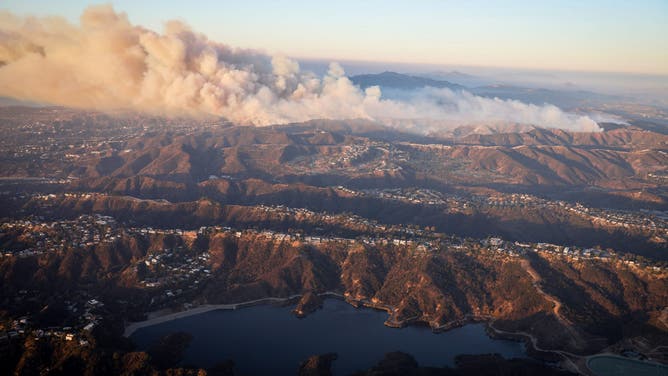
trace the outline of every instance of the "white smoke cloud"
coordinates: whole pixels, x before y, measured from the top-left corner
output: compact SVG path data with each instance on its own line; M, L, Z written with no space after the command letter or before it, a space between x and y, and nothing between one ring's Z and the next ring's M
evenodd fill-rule
M301 70L297 62L282 56L269 56L260 52L235 48L211 41L177 20L168 22L162 34L131 24L124 13L117 13L109 6L93 6L85 10L78 25L73 25L60 18L22 18L7 12L0 13L0 95L26 100L83 108L106 110L131 110L164 115L220 116L238 124L263 125L305 121L312 119L348 119L352 118L408 120L425 119L433 127L453 127L473 122L512 122L575 130L596 131L601 129L591 117L565 113L553 105L535 106L516 101L482 98L466 92L455 92L445 89L424 89L407 101L383 99L378 87L362 91L352 84L338 64L333 64L323 78Z
M466 91L453 91L446 88L425 88L414 92L402 101L392 100L371 100L371 97L367 98L367 109L377 117L391 119L402 119L413 124L410 119L427 119L425 127L432 131L441 128L451 129L460 125L491 123L529 124L549 128L558 128L571 131L601 131L596 121L589 116L584 116L565 112L553 105L537 105L524 103L516 100L504 100L497 98L488 98L474 95ZM620 122L612 117L597 116L598 121L606 120Z

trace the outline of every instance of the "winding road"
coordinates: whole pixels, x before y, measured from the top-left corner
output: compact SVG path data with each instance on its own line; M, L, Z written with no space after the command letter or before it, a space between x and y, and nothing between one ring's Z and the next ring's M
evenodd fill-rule
M573 346L577 348L582 347L579 345L587 342L582 337L574 328L572 323L560 313L562 304L558 298L549 294L542 289L541 285L542 279L540 276L531 265L528 259L522 259L521 265L533 280L533 286L545 299L553 303L553 313L562 326L567 329L571 337Z

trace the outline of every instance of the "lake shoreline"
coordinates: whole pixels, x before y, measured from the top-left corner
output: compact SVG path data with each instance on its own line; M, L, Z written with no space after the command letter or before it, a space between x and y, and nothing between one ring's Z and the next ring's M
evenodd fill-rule
M212 311L216 306L197 307L209 311L200 315L165 323L134 332L131 338L139 350L144 351L168 334L178 332L187 332L193 336L192 342L184 354L184 361L205 368L210 367L223 359L232 359L248 374L267 374L256 370L271 364L285 371L286 363L290 373L302 361L315 354L335 352L340 355L333 367L334 374L342 375L372 366L387 353L398 351L413 355L420 364L435 367L455 367L456 356L463 354L481 355L496 353L507 359L527 358L525 346L521 342L497 340L487 335L483 324L469 325L436 335L425 325L410 325L399 331L381 324L388 318L386 312L378 309L356 308L339 296L334 299L325 299L322 309L302 320L295 317L290 304L258 304L242 311L226 310Z
M269 297L236 303L222 304L204 304L190 309L162 314L162 310L149 312L147 316L155 316L146 320L134 322L128 322L125 326L123 337L129 338L133 333L142 328L151 326L212 311L219 310L233 310L240 309L257 305L268 304L276 304L289 302L302 297L302 294L285 297ZM325 292L317 295L324 297L336 298L345 301L344 295L333 292Z
M276 303L283 303L299 297L300 295L283 298L271 297L242 302L227 304L204 304L190 309L164 314L160 314L157 316L143 321L127 323L123 335L125 337L130 337L133 333L142 328L151 326L212 311L219 310L234 310L261 304ZM148 314L154 314L161 311L153 311Z
M409 326L428 326L434 334L443 333L470 324L483 323L486 328L488 338L521 342L525 344L527 357L538 360L542 358L539 354L553 354L569 363L567 367L579 373L583 372L570 360L569 356L580 358L599 355L600 354L580 355L570 354L566 355L561 351L557 350L543 349L537 346L538 339L528 333L520 332L509 332L498 329L493 326L494 318L490 316L467 315L463 318L439 325L435 323L422 320L416 317L403 320L392 319L395 308L388 305L375 303L362 299L353 299L337 292L325 292L317 295L326 298L332 298L343 301L356 308L362 307L385 312L389 315L383 325L392 328L403 328ZM286 297L269 297L236 303L222 304L205 304L186 310L163 314L159 311L150 312L148 316L158 315L143 321L127 323L123 336L129 338L139 329L217 310L235 310L258 305L287 303L302 298L302 293Z

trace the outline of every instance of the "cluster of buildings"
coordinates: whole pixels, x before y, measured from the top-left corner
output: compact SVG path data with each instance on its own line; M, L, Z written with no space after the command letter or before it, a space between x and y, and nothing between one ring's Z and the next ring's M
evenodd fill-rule
M367 189L360 191L360 196L374 197L382 199L399 201L413 204L428 205L446 205L448 200L439 192L433 190L421 188L412 188L406 189L396 188L394 189Z
M618 262L630 266L644 269L651 272L664 272L668 271L667 267L645 260L638 260L631 255L620 255L612 250L606 250L595 248L589 248L573 246L567 246L541 242L534 244L506 241L500 238L491 237L480 241L480 245L491 251L496 252L503 253L513 257L517 257L529 252L540 253L549 257L558 257L573 262L580 260L597 260L605 262Z
M579 204L571 204L559 202L560 206L564 207L568 210L572 212L588 218L594 222L609 226L631 228L633 227L648 231L657 231L661 233L665 236L668 236L668 221L661 216L657 216L650 213L635 212L616 210L603 210L595 208L587 208Z
M311 223L315 226L315 232L322 232L329 226L364 234L373 233L377 234L381 233L390 238L400 238L418 236L422 236L427 233L416 226L412 227L397 225L382 224L377 221L349 213L345 214L336 214L324 212L315 212L308 209L288 207L281 205L271 206L263 205L259 205L258 208L266 213L271 213L279 219L293 218L299 221L307 221Z
M551 201L527 194L498 194L490 196L473 195L469 197L442 193L434 190L419 188L369 189L357 191L340 186L338 190L347 194L362 197L373 197L382 199L422 205L435 205L442 206L450 212L461 212L473 209L483 211L494 208L531 207L559 212L567 212L581 217L596 224L613 227L630 228L651 232L656 236L660 236L668 241L668 214L656 211L651 212L645 211L628 211L608 209L588 208L579 203L571 203L563 201Z
M332 214L325 212L315 212L308 209L289 207L282 205L258 205L257 208L266 213L270 213L279 219L288 218L293 218L297 220L304 221L304 220L324 226L334 224L339 225L343 224L348 227L364 228L370 231L374 228L381 227L376 221L355 215L350 214L346 215L342 214ZM381 229L385 230L384 225Z
M656 272L666 272L668 268L647 260L638 261L631 255L620 255L611 250L560 245L548 243L531 243L513 242L497 237L492 237L479 239L463 238L451 235L445 235L422 230L404 228L404 236L400 237L380 234L359 236L355 238L349 238L338 236L295 233L286 233L269 230L256 230L252 229L236 230L229 227L201 227L199 233L223 232L238 237L245 235L263 236L269 240L278 242L287 241L300 241L316 247L329 244L342 244L348 246L358 244L370 247L379 246L392 246L405 247L416 252L445 252L449 251L468 252L490 252L509 257L519 257L530 252L538 253L550 257L560 257L567 261L587 260L609 262L618 262Z
M474 204L480 207L484 206L495 207L513 207L517 206L530 207L536 207L556 211L566 211L598 224L616 227L635 228L647 231L657 231L668 237L668 222L663 217L648 213L608 209L590 208L578 203L571 203L563 201L552 201L543 199L527 194L509 194L507 195L483 196L474 196L470 199Z
M152 252L146 255L146 257L137 262L144 265L144 271L140 282L142 287L149 288L160 288L164 289L164 297L154 298L154 302L175 297L181 295L184 291L191 290L197 290L203 282L211 277L211 272L209 264L210 254L206 252L195 253L194 251L188 250L181 246L165 249L158 252Z
M104 307L104 303L95 297L89 297L86 293L82 293L79 301L65 300L64 304L69 317L67 325L51 326L36 325L34 319L31 315L27 315L15 318L5 327L0 329L0 349L11 341L29 335L34 337L37 341L47 338L55 338L67 341L73 341L82 346L87 346L89 343L90 334L101 322L105 313ZM21 293L26 294L25 290Z
M340 151L335 153L327 154L320 154L312 156L302 156L295 158L289 162L288 166L292 168L297 172L310 174L337 171L352 173L387 172L400 170L403 168L398 164L408 160L408 154L404 151L391 144L367 140L364 140L357 143L341 146Z
M65 220L46 222L36 219L16 220L0 224L0 239L7 237L12 239L0 252L1 257L26 257L44 254L50 252L62 252L74 248L83 248L96 245L100 243L112 243L120 237L120 230L115 220L111 217L97 214L91 215L82 215L73 220Z
M64 162L69 163L74 160L83 159L116 152L123 143L148 132L163 129L192 132L219 126L218 122L216 124L183 118L154 118L130 115L113 117L97 113L85 112L63 108L36 108L28 109L23 107L20 112L11 113L11 108L1 109L5 121L9 121L8 126L3 128L4 135L0 140L0 154L11 159L15 162L36 162L36 168L44 161ZM40 171L30 176L40 176L44 171ZM49 172L62 173L64 169ZM61 163L58 167L67 167Z
M276 240L300 240L310 244L319 244L325 242L361 242L369 246L380 245L413 246L420 251L435 251L441 249L486 248L514 257L529 251L539 252L566 257L573 260L620 258L615 254L590 248L569 247L543 243L535 245L512 242L481 239L477 244L468 244L464 247L461 239L452 237L447 241L441 236L414 226L388 225L352 214L335 214L279 205L275 206L259 205L256 210L271 214L280 221L290 217L300 222L312 222L314 229L311 234L295 233L282 233L269 230L259 232ZM619 211L606 211L558 201L548 201L524 194L462 197L454 195L447 195L428 189L371 189L356 191L342 187L336 188L349 194L428 205L441 205L447 208L461 209L490 206L538 205L555 210L563 210L596 218L603 218L613 224L628 224L665 232L666 221L658 217ZM113 218L97 214L81 216L70 221L43 222L35 220L25 220L3 223L0 227L0 236L16 228L23 228L24 243L32 245L24 248L4 249L0 252L5 257L27 257L49 252L63 251L69 247L87 247L103 242L115 242L119 237L121 231ZM145 287L169 286L192 280L192 288L196 288L200 280L208 277L210 272L206 268L208 254L190 256L180 247L149 255L144 262L154 274L143 281ZM145 235L163 234L195 237L203 233L214 231L233 231L228 227L201 227L198 231L177 229L155 229L151 227L132 227L122 229L128 233ZM359 235L354 238L326 235L328 228L344 229ZM631 259L624 259L625 264L635 265L640 263ZM52 195L42 195L36 199L50 200ZM81 193L69 193L65 195L85 196L91 194ZM242 231L235 231L238 237Z
M238 229L220 226L206 226L193 230L171 229L156 229L149 227L122 227L112 217L100 215L83 215L73 220L46 222L35 220L19 220L0 224L0 238L8 235L20 239L22 244L29 244L31 248L4 250L3 257L24 257L35 256L45 252L66 252L72 249L94 245L104 242L112 242L124 236L133 235L145 236L170 235L190 238L225 233L232 237L259 236L275 242L302 242L314 247L333 245L349 249L380 247L395 247L417 253L452 252L487 252L501 257L516 258L531 252L539 253L546 257L558 257L569 262L584 260L624 263L629 266L659 273L668 272L665 266L627 256L621 256L612 251L544 243L525 243L508 241L498 237L475 239L446 235L413 227L396 225L388 226L355 215L318 213L305 209L280 206L259 206L258 210L291 216L300 220L312 220L314 224L354 224L365 228L355 237L327 234L322 229L307 233L303 231L286 233L272 230ZM138 277L138 287L151 291L150 306L154 308L180 301L189 301L213 275L211 268L211 254L206 250L199 250L183 245L168 247L150 251L143 257L132 261ZM33 335L37 338L55 337L70 341L79 341L83 346L88 342L87 336L101 321L104 304L96 297L82 294L79 298L65 302L70 315L77 318L71 326L47 328L32 328L30 317L17 317L4 332L0 330L0 346L16 336ZM391 199L428 200L440 200L444 198L429 190L416 190L405 193L394 190L383 190L365 194L373 194ZM512 200L525 200L521 196Z
M265 230L260 233L277 240L300 240L310 244L319 244L325 242L361 242L369 246L382 245L411 246L420 251L434 251L447 248L456 250L488 248L493 251L513 257L529 252L540 252L573 260L621 258L613 253L590 248L569 247L542 243L535 245L503 241L498 245L495 240L480 239L477 244L468 244L464 247L461 239L452 238L445 242L442 237L414 226L388 225L352 214L334 214L278 205L274 206L259 205L256 209L269 214L280 220L289 219L313 224L311 234L295 233L288 234ZM492 196L479 196L463 197L420 188L398 189L369 189L358 191L340 186L336 189L346 194L392 200L422 205L434 205L441 206L450 211L467 210L473 208L484 210L491 207L536 206L544 209L565 211L613 226L634 226L668 236L668 221L655 213L640 213L589 208L577 203L544 200L528 194L500 194ZM105 242L114 242L120 237L121 230L112 217L95 214L81 216L74 220L47 222L34 219L12 221L0 224L0 238L6 233L18 230L22 233L22 242L0 250L1 257L28 257L50 252L62 252L69 248L83 248ZM197 288L198 281L208 278L210 272L206 268L208 254L189 256L180 249L168 249L160 253L149 255L145 262L151 273L143 282L143 286L149 288L188 284L188 289ZM199 231L176 229L155 229L151 227L131 227L121 229L129 233L147 235L160 234L196 236L206 232L232 229L222 227L202 227ZM349 234L360 234L353 239L326 235L331 229L348 230ZM630 265L645 266L660 271L662 267L627 258L620 261ZM35 200L47 202L52 201L57 196L36 194ZM90 193L66 193L64 197L90 198ZM172 294L180 294L177 288ZM240 237L240 231L234 231Z

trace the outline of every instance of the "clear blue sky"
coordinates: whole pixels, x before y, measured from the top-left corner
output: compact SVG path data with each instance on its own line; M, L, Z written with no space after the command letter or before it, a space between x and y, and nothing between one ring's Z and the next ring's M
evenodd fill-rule
M379 0L297 1L266 0L224 1L119 0L111 2L116 10L126 12L132 22L160 31L163 21L180 18L212 39L235 46L257 48L299 57L528 68L651 73L668 74L668 0L519 1L446 0L386 1ZM78 0L64 1L42 0L2 0L0 7L20 14L61 15L75 22L87 4L100 2Z

